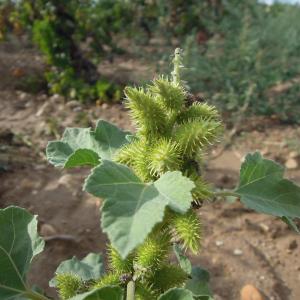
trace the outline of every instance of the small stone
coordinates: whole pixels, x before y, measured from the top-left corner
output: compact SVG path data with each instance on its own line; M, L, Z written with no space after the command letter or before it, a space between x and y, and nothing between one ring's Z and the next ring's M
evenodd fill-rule
M268 148L264 148L260 151L263 156L267 156L266 155L270 154L270 152Z
M217 247L219 247L223 245L225 243L223 241L219 240L218 239L215 243Z
M264 232L269 232L270 229L269 226L263 223L260 223L259 226L262 230Z
M299 152L295 151L291 151L288 156L290 157L288 158L296 158L300 156Z
M49 100L51 101L49 102L55 103L59 103L64 101L64 100L63 96L62 96L58 94L55 94L51 96Z
M27 99L28 98L28 94L24 92L21 92L19 95L19 99L22 100L22 101Z
M46 237L55 235L57 232L53 226L49 224L46 223L42 225L41 226L40 232L41 236L42 236Z
M103 103L101 106L102 109L107 109L109 107L107 103Z
M82 104L78 101L74 100L70 101L69 100L66 104L66 106L71 108L80 107L81 105Z
M297 248L298 246L297 242L298 241L294 240L290 242L289 247L288 245L289 250L293 250Z
M248 284L241 289L240 296L242 297L239 299L244 300L264 300L263 296L261 294L258 290L258 289L253 286L254 285Z
M296 169L298 167L298 163L296 159L292 158L290 158L286 161L285 166L287 169Z
M78 106L76 107L74 107L73 110L75 112L81 112L83 110L82 107Z
M235 249L233 252L234 255L239 256L243 254L243 251L240 249Z

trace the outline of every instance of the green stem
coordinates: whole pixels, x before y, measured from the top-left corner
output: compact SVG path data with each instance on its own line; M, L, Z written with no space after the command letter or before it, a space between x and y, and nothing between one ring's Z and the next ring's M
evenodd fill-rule
M135 298L135 282L132 280L128 282L127 287L127 295L126 300L134 300Z
M41 294L31 290L29 290L23 295L25 296L32 300L50 300L49 298Z
M173 79L173 83L178 84L180 84L180 69L182 66L181 49L176 47L173 62L174 68L172 74Z
M240 196L240 195L234 192L230 191L221 191L219 192L215 192L214 195L216 197L222 197L231 196L239 198Z

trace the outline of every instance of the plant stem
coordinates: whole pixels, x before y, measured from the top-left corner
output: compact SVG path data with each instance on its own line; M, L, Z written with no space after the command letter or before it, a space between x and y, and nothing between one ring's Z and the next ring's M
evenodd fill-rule
M182 64L181 49L176 47L173 62L174 68L172 74L173 79L173 83L178 84L180 84L180 68L182 68Z
M23 295L25 296L32 300L50 300L49 298L41 294L31 290L29 290Z
M126 300L134 300L135 298L135 284L133 280L132 280L128 282L127 287L127 295Z
M219 192L215 192L214 195L216 197L222 197L231 196L239 198L240 196L240 195L234 192L230 191L221 191Z

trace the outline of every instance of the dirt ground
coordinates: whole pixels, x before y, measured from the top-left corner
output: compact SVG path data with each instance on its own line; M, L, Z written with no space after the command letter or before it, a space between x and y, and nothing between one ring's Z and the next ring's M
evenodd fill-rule
M46 241L45 251L34 261L28 280L45 289L49 295L56 295L47 285L60 261L76 255L81 258L90 252L103 252L106 246L106 238L100 230L99 219L99 211L102 202L82 191L82 181L88 170L77 170L65 171L55 169L45 161L45 149L47 141L59 138L66 126L83 127L95 124L95 120L102 118L116 124L125 129L134 130L130 123L126 110L120 105L95 105L85 106L73 101L67 103L59 96L48 96L44 94L33 95L16 90L16 82L34 72L40 72L43 66L40 58L32 48L22 48L8 44L0 44L0 209L10 205L17 205L25 208L39 216L40 230ZM279 220L269 216L257 214L243 207L239 203L217 202L213 204L205 204L199 211L203 224L203 246L199 256L191 256L193 262L207 268L211 273L211 284L216 300L238 300L241 288L246 284L253 284L270 300L300 300L300 237ZM274 121L261 118L249 118L245 114L245 119L231 145L218 156L221 145L208 153L207 176L218 188L233 188L237 182L239 166L246 153L258 149L266 156L289 166L287 177L300 184L300 131L298 126L286 126ZM292 159L294 166L287 163Z

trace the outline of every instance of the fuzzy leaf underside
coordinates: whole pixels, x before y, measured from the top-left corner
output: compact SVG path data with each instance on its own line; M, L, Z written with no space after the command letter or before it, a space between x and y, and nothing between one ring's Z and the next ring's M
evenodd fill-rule
M29 268L30 263L34 257L42 251L44 247L44 241L38 236L37 229L37 218L21 208L11 206L4 209L0 209L0 227L1 231L0 236L0 299L3 300L15 298L22 295L26 288L26 274Z
M105 286L105 287L87 292L82 294L77 295L71 298L70 300L123 300L123 291L120 287L116 286Z
M191 292L188 290L180 288L175 288L171 289L166 292L159 297L158 300L194 300L192 292Z
M54 274L70 273L79 276L81 280L85 281L93 279L98 279L103 275L104 271L104 264L103 260L102 255L93 253L91 253L84 257L81 261L74 257L68 260L64 261L60 264ZM54 277L49 283L50 287L56 287L56 281Z
M300 218L300 187L293 183L293 182L283 178L284 168L273 161L269 160L263 158L260 153L257 152L247 155L244 162L241 167L240 176L240 182L238 187L235 192L240 195L241 202L242 202L248 207L255 210L255 211L275 216L288 218L290 222L294 218Z
M212 294L210 289L209 284L210 277L209 272L202 268L198 267L193 267L192 270L191 274L191 278L186 282L185 288L192 292L194 296L200 299L210 299L211 296L212 298Z
M100 165L93 169L91 175L85 180L84 190L92 194L105 200L102 209L102 216L101 220L103 232L107 233L112 245L120 254L124 258L137 246L143 242L155 225L163 220L165 208L168 206L177 212L184 213L189 209L192 201L191 191L195 185L178 171L166 173L153 183L147 184L143 183L127 166L110 161L104 160Z
M96 125L95 131L90 128L67 128L64 133L62 139L59 141L52 141L48 143L46 151L47 158L54 166L68 168L81 166L85 165L90 166L96 166L100 163L100 159L111 159L119 148L129 142L126 138L128 133L121 130L117 127L103 120L99 120Z

